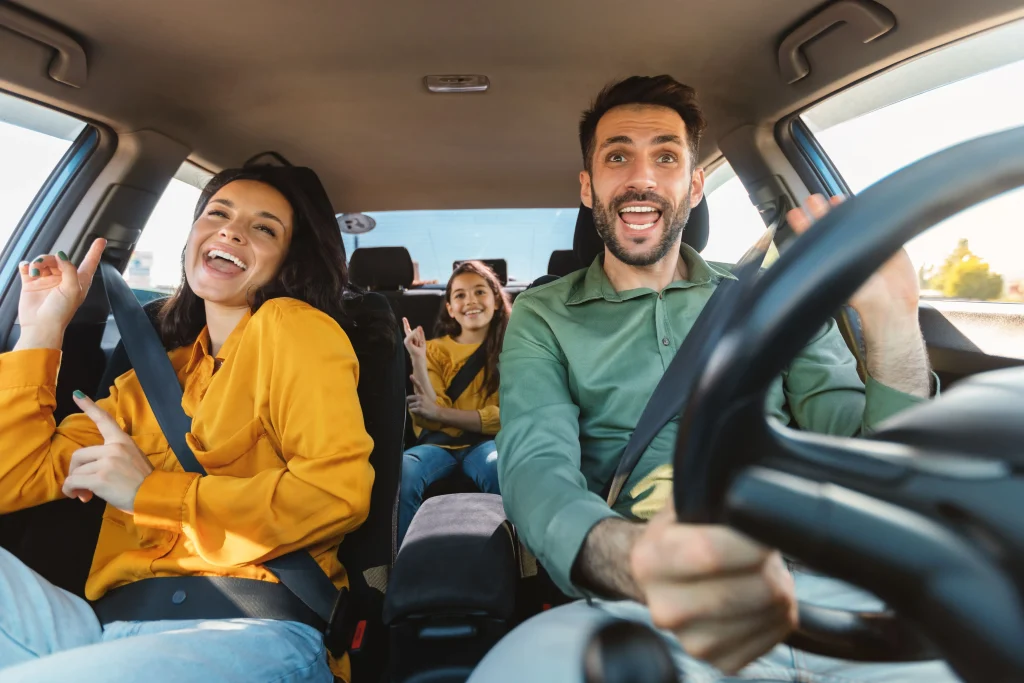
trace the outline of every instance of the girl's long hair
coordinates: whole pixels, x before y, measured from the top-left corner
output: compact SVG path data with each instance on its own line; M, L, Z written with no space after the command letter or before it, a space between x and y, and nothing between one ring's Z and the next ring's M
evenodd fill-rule
M222 171L213 177L204 188L196 206L194 220L198 220L210 199L224 186L237 180L250 180L264 183L278 190L289 202L293 211L293 236L283 263L273 280L249 294L250 309L254 314L266 301L281 297L291 297L309 304L336 320L349 336L355 348L391 349L395 343L396 321L391 311L370 310L363 306L363 292L349 283L345 252L338 224L326 192L314 172L306 167L256 165ZM185 254L183 250L181 284L159 311L160 334L166 348L170 349L193 344L206 323L204 302L190 287L184 273Z
M494 271L480 261L468 261L461 264L454 271L447 284L445 294L445 302L450 304L454 280L460 275L470 273L480 276L485 281L492 292L495 300L495 309L484 343L486 358L483 385L486 398L498 391L500 381L498 365L498 360L511 310L511 303ZM435 337L448 336L456 337L462 333L461 325L449 315L446 306L442 306L435 324L434 331Z

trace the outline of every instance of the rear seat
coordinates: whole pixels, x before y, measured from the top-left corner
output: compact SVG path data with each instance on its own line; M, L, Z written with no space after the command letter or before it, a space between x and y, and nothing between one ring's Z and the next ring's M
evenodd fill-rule
M422 326L428 339L432 337L433 327L444 298L444 289L411 289L414 276L413 262L409 253L404 247L371 247L355 249L350 260L350 279L355 285L384 294L397 318L406 317L412 327Z

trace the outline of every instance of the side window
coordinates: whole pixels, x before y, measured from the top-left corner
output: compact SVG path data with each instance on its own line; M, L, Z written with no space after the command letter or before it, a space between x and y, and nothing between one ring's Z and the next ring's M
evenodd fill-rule
M75 118L0 92L0 252L5 248L23 216L50 175L87 124Z
M756 207L752 204L745 188L730 165L726 161L708 174L705 183L705 199L708 203L710 230L708 243L702 254L705 259L717 262L735 264L744 254L764 233L765 226Z
M141 235L124 276L138 298L144 302L170 294L179 286L181 278L181 257L193 222L194 210L201 193L201 189L212 175L186 161L171 181L153 211Z
M1017 22L923 57L849 89L806 111L802 118L854 194L904 166L960 142L1024 124L1024 22ZM909 243L906 248L918 270L923 298L937 300L1024 302L1024 230L1020 229L1024 209L1024 187L993 198L938 224ZM970 175L970 167L958 171Z

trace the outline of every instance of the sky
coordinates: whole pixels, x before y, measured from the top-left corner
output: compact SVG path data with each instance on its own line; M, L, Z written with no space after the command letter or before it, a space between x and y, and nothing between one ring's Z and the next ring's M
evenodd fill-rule
M896 170L935 151L967 139L1024 124L1024 60L936 89L814 133L855 193ZM406 246L419 265L421 278L445 281L454 261L472 258L506 258L511 278L526 282L544 273L552 250L571 248L576 214L575 197L570 197L565 208L379 212L370 213L378 221L377 229L358 238L360 246ZM1024 280L1024 189L1018 189L977 206L932 228L906 246L916 266L940 264L963 236L969 239L971 248L1009 281ZM4 243L56 163L72 143L0 121L0 245ZM189 230L199 189L172 179L143 232L137 250L154 254L150 279L152 286L174 287L180 280L180 255ZM742 185L727 164L714 171L731 177L708 196L712 230L705 258L732 263L762 234L763 226ZM355 247L356 238L344 236L349 255ZM955 172L969 174L974 170L966 167Z

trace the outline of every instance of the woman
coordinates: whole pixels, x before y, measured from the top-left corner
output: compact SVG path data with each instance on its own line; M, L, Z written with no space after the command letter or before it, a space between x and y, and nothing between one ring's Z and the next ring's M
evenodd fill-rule
M407 319L403 319L406 334L405 345L412 360L414 395L407 398L419 444L404 453L399 516L399 543L403 538L428 486L461 468L483 492L498 493L497 456L493 437L500 428L498 393L499 382L498 359L511 308L509 300L494 272L480 261L468 261L455 270L446 287L445 304L435 324L435 339L426 342L422 328L411 329ZM456 398L452 394L453 381L470 361L480 368L472 377L463 376L459 383L465 386Z
M386 340L394 323L362 315L358 298L345 298L347 272L340 234L323 187L309 169L259 166L221 172L210 181L200 198L184 254L182 285L160 311L161 334L184 391L182 406L193 419L187 442L209 475L202 478L182 470L167 443L132 370L116 380L109 397L95 403L76 390L75 401L83 411L55 424L52 416L63 332L87 294L105 244L97 239L77 270L62 252L21 264L20 338L14 350L0 355L0 513L25 508L66 496L86 501L96 495L108 502L85 594L98 601L110 590L139 580L171 576L214 576L277 582L263 562L295 550L308 550L338 588L347 585L345 570L335 558L339 542L367 518L373 474L368 460L372 447L357 400L358 364L347 331L357 326ZM5 551L0 551L0 677L4 680L56 680L69 672L83 680L146 680L331 681L332 671L347 679L347 662L328 661L320 632L303 622L268 619L149 621L144 613L135 620L100 625L88 602L47 583Z

